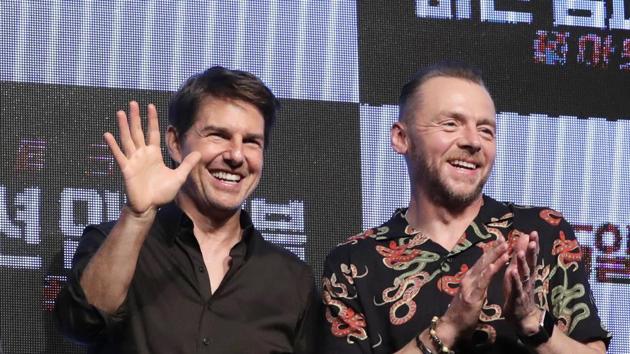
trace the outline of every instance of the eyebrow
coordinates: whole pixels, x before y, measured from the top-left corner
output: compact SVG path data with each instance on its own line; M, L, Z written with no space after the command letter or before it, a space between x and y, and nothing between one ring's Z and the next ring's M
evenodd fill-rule
M465 119L465 118L464 114L460 113L461 112L446 110L448 111L443 111L439 114L441 115L454 118L461 121ZM477 122L477 125L489 125L496 128L496 120L490 118L484 117Z
M482 119L478 121L478 125L489 125L493 127L496 127L496 120L495 120L488 118L482 118Z
M212 125L207 125L202 128L198 130L197 131L199 135L204 136L209 133L217 133L229 136L233 134L229 131L229 130L225 128ZM264 140L264 134L261 134L249 133L244 136L245 141L247 139L257 139L265 141Z

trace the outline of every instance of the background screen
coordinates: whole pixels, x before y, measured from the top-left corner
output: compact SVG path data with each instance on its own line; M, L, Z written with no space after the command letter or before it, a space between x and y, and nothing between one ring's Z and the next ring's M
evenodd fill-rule
M324 257L331 248L350 235L387 220L395 208L407 205L409 188L404 161L389 148L389 128L399 113L396 104L401 85L418 69L441 59L458 59L480 66L497 105L498 157L485 192L496 199L560 209L573 226L584 249L594 295L601 317L614 336L609 353L626 353L630 345L630 308L626 300L630 294L630 179L627 159L630 153L630 3L626 0L555 0L548 2L512 0L428 0L412 1L0 1L0 122L2 130L0 170L0 344L5 353L83 353L86 349L59 336L50 313L85 225L116 219L125 199L120 173L101 136L105 131L117 132L114 113L134 98L143 106L155 102L164 131L169 96L189 75L214 65L250 71L260 77L280 99L282 107L266 156L263 178L257 191L244 205L265 238L286 247L313 266L316 277L321 274Z

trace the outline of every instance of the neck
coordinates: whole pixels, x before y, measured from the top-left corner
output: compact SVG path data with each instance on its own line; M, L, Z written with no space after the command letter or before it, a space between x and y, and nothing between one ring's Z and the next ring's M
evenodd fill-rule
M242 229L240 223L240 209L232 211L223 211L209 210L202 212L192 199L184 193L180 192L175 199L176 203L191 220L194 226L194 234L200 244L212 243L215 244L235 244L242 238Z
M469 204L461 208L455 209L437 203L421 190L415 190L412 194L408 210L406 214L406 219L412 227L426 235L449 251L455 246L462 235L478 214L483 203L483 199L481 195Z

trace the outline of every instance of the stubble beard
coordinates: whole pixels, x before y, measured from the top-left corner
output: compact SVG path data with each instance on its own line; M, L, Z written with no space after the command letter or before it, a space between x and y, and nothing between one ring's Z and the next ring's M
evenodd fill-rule
M418 164L414 173L417 181L424 180L424 184L427 188L423 191L436 205L440 205L450 210L462 210L468 207L480 197L490 174L489 172L480 180L472 191L468 192L459 192L455 190L441 177L439 172L435 166L430 166L427 162L423 155L413 157Z

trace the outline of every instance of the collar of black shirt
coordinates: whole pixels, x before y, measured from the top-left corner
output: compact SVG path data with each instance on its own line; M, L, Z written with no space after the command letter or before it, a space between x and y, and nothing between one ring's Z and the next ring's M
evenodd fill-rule
M193 224L190 218L173 202L160 208L157 215L157 222L161 230L160 234L166 242L172 244L178 239L185 244L194 248L199 249L198 243L194 237L193 230ZM243 239L235 245L230 252L230 257L234 260L246 260L251 253L251 249L255 248L261 237L257 232L253 225L251 218L245 210L241 210L240 215L240 223L243 230Z

